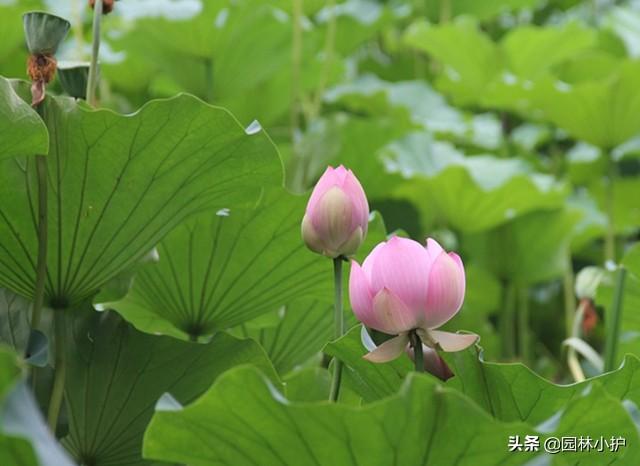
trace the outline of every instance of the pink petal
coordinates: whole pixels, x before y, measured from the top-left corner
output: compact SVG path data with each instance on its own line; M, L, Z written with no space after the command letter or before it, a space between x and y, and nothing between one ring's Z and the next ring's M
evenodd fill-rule
M464 268L461 260L457 254L441 252L432 264L428 281L428 290L426 298L426 306L425 325L429 328L437 328L453 317L459 310L463 303L465 291L465 279Z
M386 341L371 352L362 357L369 361L377 363L384 363L395 359L401 355L405 350L409 341L408 335L403 334Z
M303 240L309 249L317 253L322 254L324 253L326 248L324 243L315 230L307 214L305 214L302 221L301 226L301 231Z
M357 319L368 327L377 328L379 324L373 311L373 297L370 291L368 280L365 273L356 261L351 261L351 267L349 279L349 297L352 309Z
M385 246L387 244L384 242L382 242L377 245L374 248L365 259L362 265L362 268L368 279L370 284L372 277L372 272L376 258L380 252Z
M371 290L375 293L383 288L390 289L413 313L420 313L424 311L426 304L430 264L424 247L417 242L407 238L393 237L377 253L371 271Z
M472 334L463 334L434 330L429 330L428 332L432 339L441 347L443 351L450 352L454 352L463 350L474 344L479 339L478 335Z
M348 170L344 179L342 186L342 188L354 205L352 212L352 228L359 226L363 229L363 233L366 235L368 225L369 211L369 205L364 191L360 183L351 170Z
M386 288L382 288L373 298L373 312L377 326L371 325L371 327L389 334L399 334L410 330L419 326L416 317L420 315L408 308L393 292Z
M352 204L347 196L338 186L331 188L323 194L313 209L307 213L317 234L330 249L335 250L339 249L340 245L347 241L353 232L351 228Z
M319 179L314 188L308 202L306 212L312 211L322 196L330 189L335 186L341 187L344 175L341 176L341 172L328 165L328 167Z
M431 263L433 263L438 256L443 252L445 252L444 250L437 241L431 238L428 238L426 244L426 251Z

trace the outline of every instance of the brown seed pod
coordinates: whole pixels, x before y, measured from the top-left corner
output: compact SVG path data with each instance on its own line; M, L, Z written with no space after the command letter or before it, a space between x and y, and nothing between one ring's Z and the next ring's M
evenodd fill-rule
M49 83L54 78L56 70L57 64L55 57L47 54L37 54L33 55L30 55L27 62L27 72L32 82L36 82L40 81L44 83Z
M103 0L103 14L108 14L113 11L114 5L114 0ZM95 4L95 0L89 0L89 4L92 10L93 9L94 9Z

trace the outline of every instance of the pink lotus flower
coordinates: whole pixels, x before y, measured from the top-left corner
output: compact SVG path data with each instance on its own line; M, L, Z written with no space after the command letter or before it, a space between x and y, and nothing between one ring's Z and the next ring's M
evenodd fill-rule
M366 196L361 185L352 172L341 165L337 168L328 167L314 188L308 203L302 223L302 237L308 248L315 252L334 258L341 256L349 256L355 253L362 242L367 232L369 213L369 208Z
M365 260L361 268L354 260L352 264L349 285L350 302L356 317L367 326L386 333L399 335L387 341L364 357L374 362L384 362L397 358L406 348L409 342L409 333L415 331L425 345L433 349L448 351L461 351L476 342L477 335L445 332L436 329L452 318L462 306L465 292L465 277L463 264L458 254L445 252L435 240L428 238L426 248L416 241L393 236L389 241L378 244Z

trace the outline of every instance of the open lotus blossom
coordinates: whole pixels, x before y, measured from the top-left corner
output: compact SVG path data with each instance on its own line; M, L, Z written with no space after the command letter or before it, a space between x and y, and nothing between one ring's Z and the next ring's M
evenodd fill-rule
M447 253L434 239L428 238L426 248L412 239L393 237L389 241L378 244L364 261L362 267L353 260L349 283L350 301L356 317L368 327L398 336L387 341L366 355L366 359L375 362L385 362L396 358L408 348L410 332L415 332L427 347L450 352L463 350L477 341L477 335L445 332L437 329L453 317L462 305L465 292L465 276L463 263L458 255L452 252Z
M366 196L360 183L351 171L341 165L337 168L328 167L314 188L308 203L302 222L302 237L307 246L313 251L334 258L341 256L349 256L355 253L366 235L368 224L369 208Z

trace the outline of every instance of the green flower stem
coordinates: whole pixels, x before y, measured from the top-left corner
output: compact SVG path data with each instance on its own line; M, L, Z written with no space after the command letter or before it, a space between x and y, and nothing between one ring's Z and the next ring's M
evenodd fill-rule
M624 288L626 275L626 269L623 267L619 267L616 274L614 293L612 305L605 321L606 329L606 337L604 355L604 360L605 364L604 369L607 372L615 369L617 348L622 317L623 307Z
M604 247L605 261L615 263L616 259L615 242L614 206L614 186L617 175L615 162L613 160L611 155L609 153L609 172L606 180L605 193L605 206L607 221L605 236L605 243Z
M331 13L328 21L326 38L324 48L324 61L320 78L311 109L310 118L315 118L320 112L322 107L324 92L329 80L331 73L331 69L334 61L335 49L335 42L337 26L337 17L335 9L335 0L328 0L326 7Z
M211 57L207 57L204 61L205 73L205 82L206 90L205 95L207 103L212 103L213 99L213 60Z
M295 148L295 135L299 125L299 107L302 56L302 42L303 36L302 19L303 9L302 0L293 0L292 23L292 70L291 97L290 120L290 126L292 141Z
M96 92L98 77L98 60L100 44L100 38L101 22L103 10L103 0L95 0L94 11L92 37L92 52L86 92L88 104L95 106L96 104Z
M71 3L72 29L73 29L76 52L75 51L76 59L80 61L84 59L84 37L82 13L82 8L86 5L86 1L82 0L73 0Z
M44 294L47 271L47 254L48 232L48 217L47 213L48 209L47 164L47 157L42 155L36 155L36 168L38 188L38 251L36 269L36 276L33 307L31 321L31 329L35 330L39 329L44 298ZM35 109L44 121L44 109L41 103Z
M439 22L440 24L449 22L451 18L451 0L440 0L440 7Z
M566 337L572 337L572 327L574 320L574 316L576 308L576 301L574 289L575 284L570 252L571 251L567 250L565 268L563 276L563 288L564 302Z
M333 258L334 274L334 287L335 291L334 314L335 331L334 334L336 340L343 336L344 332L344 320L342 304L343 304L342 283L342 257ZM334 360L334 371L330 393L330 401L337 401L339 394L342 371L342 361L336 357Z
M41 319L47 273L48 224L48 194L47 157L42 155L36 155L36 167L38 191L38 250L36 268L36 275L33 304L30 325L31 331L39 330ZM35 393L37 382L37 368L33 367L31 371L31 385ZM36 111L44 121L44 108L42 104L36 105ZM25 358L31 357L29 353L30 347L26 348Z
M423 351L422 342L416 331L412 330L409 335L411 347L413 348L414 352L414 366L416 372L424 372L424 356Z
M507 280L503 284L503 289L502 310L499 321L502 345L502 355L506 358L513 358L515 351L515 302L517 298L515 286Z
M66 326L66 309L54 309L55 355L55 369L53 385L48 408L48 424L51 431L55 434L58 418L64 395L64 390L66 374L66 335L67 331Z
M525 286L518 289L518 321L517 319L518 327L518 345L519 355L525 364L530 361L530 340L529 318L530 320L529 311L529 288Z

